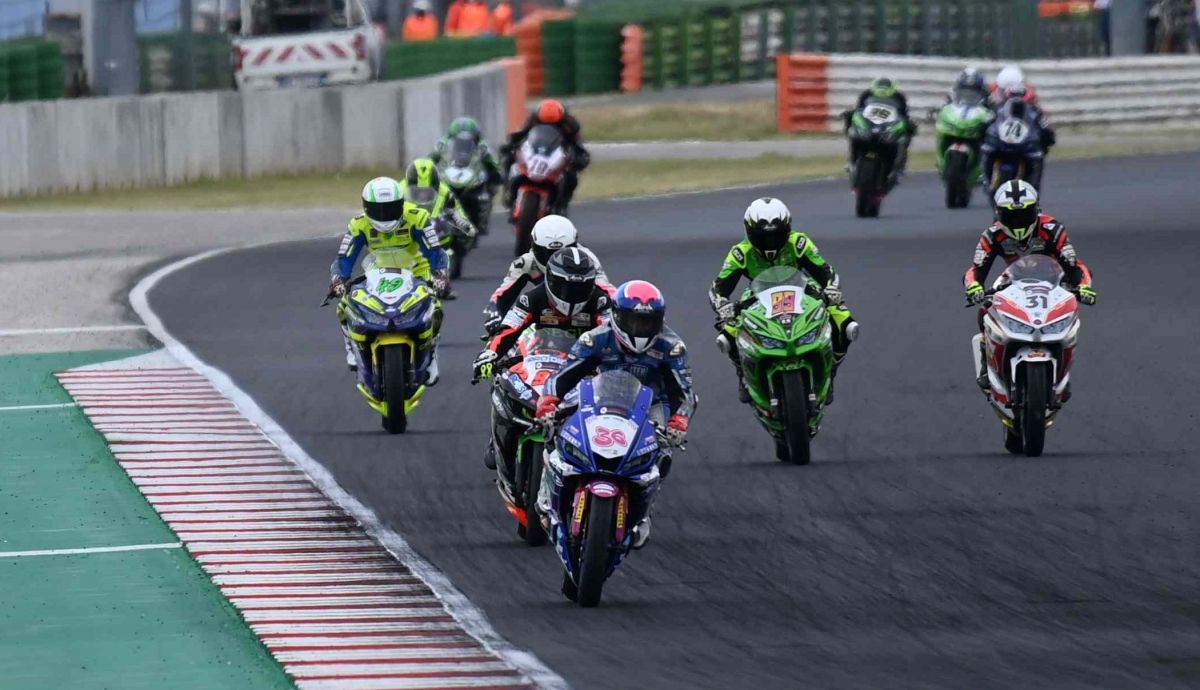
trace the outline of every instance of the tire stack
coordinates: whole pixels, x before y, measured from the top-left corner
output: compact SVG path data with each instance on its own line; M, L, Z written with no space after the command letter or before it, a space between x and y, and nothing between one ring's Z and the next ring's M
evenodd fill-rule
M7 52L8 48L5 44L0 44L0 104L10 100L9 93L9 75L7 59Z
M8 100L12 102L31 101L37 99L39 94L39 83L38 56L37 49L33 44L24 42L10 44L7 48L6 57L8 72Z
M576 93L575 43L576 33L576 20L553 20L542 23L542 43L545 90L546 95L568 95Z
M58 43L50 41L39 41L34 46L36 57L35 61L37 76L37 98L41 100L59 99L64 97L66 89L65 74L65 63L61 47Z
M609 93L619 90L621 77L621 25L607 22L576 22L574 54L575 70L575 92L581 94Z
M391 42L387 44L384 60L382 79L387 80L414 78L479 64L499 57L511 57L516 55L516 40L511 37L479 37L475 38L448 38L418 42Z

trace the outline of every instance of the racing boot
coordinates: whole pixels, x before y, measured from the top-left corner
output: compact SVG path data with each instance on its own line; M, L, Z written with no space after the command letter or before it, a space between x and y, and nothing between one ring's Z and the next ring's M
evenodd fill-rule
M633 527L632 535L631 549L636 550L643 548L648 543L651 532L651 521L650 516L646 516Z
M427 368L425 385L431 387L437 384L440 379L440 370L438 360L438 338L435 338L431 347L431 355L430 362Z
M344 335L344 342L346 363L350 371L355 372L357 371L358 363L356 354L350 338Z
M741 363L740 361L735 364L735 367L738 384L738 398L741 403L746 404L750 403L751 401L750 395L744 379Z
M497 468L495 445L490 439L487 445L487 450L485 451L484 462L487 469L495 471Z
M980 373L977 379L977 385L984 393L990 395L991 390L985 349L981 340L979 349L980 367Z

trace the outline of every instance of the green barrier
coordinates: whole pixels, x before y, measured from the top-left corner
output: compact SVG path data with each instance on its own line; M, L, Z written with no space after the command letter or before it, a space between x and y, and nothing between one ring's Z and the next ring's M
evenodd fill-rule
M545 92L549 95L569 95L576 92L575 44L576 32L576 21L568 19L562 20L547 21L542 24L542 40Z
M8 71L8 96L10 101L17 102L36 100L38 96L38 83L37 50L34 44L26 42L9 44L6 54L6 59Z
M50 41L46 41L35 45L38 92L38 98L44 100L64 98L66 89L65 78L65 64L60 44Z
M0 104L9 100L9 75L7 59L7 46L0 44Z
M621 24L610 22L574 22L575 26L573 59L574 65L574 92L583 94L612 92L619 89L621 72L621 47L622 43Z
M387 45L381 78L387 80L414 78L475 65L498 58L516 56L516 40L511 37L474 37L470 38L445 38L420 42L392 42Z

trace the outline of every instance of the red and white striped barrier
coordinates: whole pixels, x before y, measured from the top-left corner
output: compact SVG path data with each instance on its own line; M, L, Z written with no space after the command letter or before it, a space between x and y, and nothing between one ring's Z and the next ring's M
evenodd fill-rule
M106 440L118 462L301 690L380 690L384 688L533 688L525 675L465 629L427 583L368 535L355 519L326 496L265 434L202 376L186 366L145 369L80 369L58 373L58 378Z

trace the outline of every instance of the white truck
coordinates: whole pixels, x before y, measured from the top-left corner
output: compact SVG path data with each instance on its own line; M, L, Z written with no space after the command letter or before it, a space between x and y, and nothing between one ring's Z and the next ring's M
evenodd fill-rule
M236 83L240 90L252 90L366 83L379 78L386 38L382 27L372 24L362 0L240 0L240 35L233 40L233 60Z

